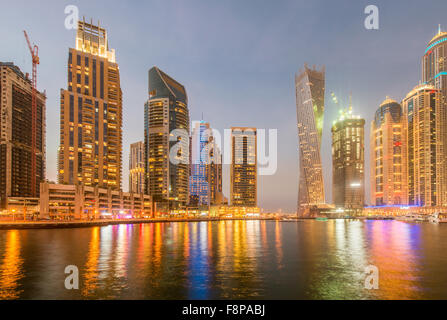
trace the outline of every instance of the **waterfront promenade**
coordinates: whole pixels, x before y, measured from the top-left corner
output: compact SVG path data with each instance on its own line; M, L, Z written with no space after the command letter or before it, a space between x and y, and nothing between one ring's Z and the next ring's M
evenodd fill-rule
M17 221L0 221L0 230L25 229L45 229L68 228L78 228L124 224L160 223L161 222L204 222L211 221L234 220L276 220L272 217L230 217L195 217L193 218L161 218L139 219L111 219L89 220L54 221L49 220L31 221L15 220Z

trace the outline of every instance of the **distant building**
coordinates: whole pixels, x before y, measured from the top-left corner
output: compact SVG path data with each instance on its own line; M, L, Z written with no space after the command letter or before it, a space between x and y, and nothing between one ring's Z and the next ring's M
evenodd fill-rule
M110 49L108 43L108 36L105 29L91 23L79 20L76 38L76 49L69 48L68 65L68 90L61 90L60 144L58 160L58 181L62 184L72 184L81 183L87 186L96 186L118 190L121 188L122 159L122 94L120 86L120 79L119 68L116 62L114 49Z
M215 205L224 204L228 204L228 200L223 194L222 184L223 180L222 175L222 156L221 151L214 136L211 136L208 144L209 160L210 158L209 164L207 168L207 178L210 188L210 204Z
M333 190L332 188L333 203L337 209L341 209L350 214L356 214L360 213L364 206L364 187L364 130L365 120L352 114L351 106L347 112L342 112L338 120L334 121L332 128L332 152L333 174Z
M45 108L46 96L37 91L37 106L35 122L33 126L32 111L32 83L28 76L23 74L18 67L11 63L0 62L0 208L5 209L17 201L21 202L25 198L39 198L40 182L45 179L45 152L46 112ZM33 162L35 165L35 174L32 173ZM35 139L35 150L33 150L33 139Z
M407 159L407 148L406 135L404 131L405 121L401 105L388 97L380 106L376 112L375 117L371 124L370 143L370 162L371 170L370 177L372 206L378 206L403 205L408 204Z
M207 169L209 165L209 154L206 149L209 142L210 134L210 128L209 124L202 121L195 123L192 130L191 143L191 156L189 184L190 204L193 205L203 205L210 206L210 186L207 175Z
M303 216L309 216L313 208L317 208L325 203L325 199L322 164L320 152L323 126L324 110L325 80L325 70L323 66L322 70L310 69L306 64L303 71L295 77L296 99L297 121L299 149L299 177L298 200L298 215Z
M129 192L134 193L144 193L144 143L142 141L130 144L129 167Z
M234 206L253 207L257 207L257 133L256 128L238 127L231 127L231 145L232 143L231 155L230 188L231 205Z
M157 211L167 212L172 208L186 205L189 199L188 189L189 179L189 115L187 94L184 86L156 67L149 69L149 99L145 106L144 139L145 149L145 171L146 179L145 183L146 193L152 196L157 205ZM180 148L174 147L179 144L183 146Z
M426 84L422 84L417 86L411 91L406 96L402 103L405 120L405 131L407 135L408 169L407 167L408 185L408 204L427 207L447 206L446 192L447 188L446 173L446 149L443 138L447 129L445 123L446 110L442 104L442 94L441 90Z
M222 193L222 156L209 123L201 121L194 123L191 138L190 150L191 159L190 166L191 170L190 177L190 205L211 205L224 203L225 199Z

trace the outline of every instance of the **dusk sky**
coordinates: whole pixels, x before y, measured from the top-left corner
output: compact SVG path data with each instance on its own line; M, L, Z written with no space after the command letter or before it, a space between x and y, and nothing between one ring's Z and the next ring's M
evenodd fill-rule
M25 28L33 42L39 45L38 88L47 92L47 179L57 181L57 150L59 143L60 89L67 88L67 70L68 48L74 47L75 31L64 29L65 5L78 5L80 17L91 18L107 29L110 47L116 49L116 58L119 65L123 95L123 190L128 190L128 170L129 144L143 139L143 107L147 99L148 69L157 66L185 86L188 94L191 120L203 119L219 130L236 126L248 126L263 129L278 129L278 169L275 175L258 177L258 205L268 210L296 211L298 183L298 157L294 76L304 64L326 66L326 107L322 149L326 196L327 201L331 201L332 176L330 127L340 108L329 101L330 93L334 92L345 105L352 91L353 111L366 119L366 193L369 202L369 137L370 123L379 104L388 96L400 102L421 79L421 58L427 44L436 33L440 23L447 30L447 0L433 1L314 1L197 0L177 1L59 1L0 0L0 40L0 61L12 61L24 71L31 73L31 59L23 34ZM364 28L364 8L371 3L379 7L380 30L368 30ZM227 167L224 171L224 192L229 196L229 171Z

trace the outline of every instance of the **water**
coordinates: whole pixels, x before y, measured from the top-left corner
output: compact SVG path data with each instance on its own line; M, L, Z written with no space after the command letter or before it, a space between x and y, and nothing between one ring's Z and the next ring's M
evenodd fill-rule
M395 221L330 220L293 222L259 221L237 221L140 224L74 229L44 230L20 230L0 231L0 299L381 299L447 299L447 225L417 224ZM67 290L64 286L65 275L64 270L67 265L79 266L80 290ZM365 268L368 264L379 267L379 290L364 289Z

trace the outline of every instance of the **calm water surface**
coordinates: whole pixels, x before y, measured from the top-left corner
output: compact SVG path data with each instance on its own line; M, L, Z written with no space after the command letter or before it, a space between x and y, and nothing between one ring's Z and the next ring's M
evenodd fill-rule
M277 222L273 221L235 221L125 225L76 229L44 230L20 230L0 231L0 299L257 299L447 299L447 225L417 224L395 221L332 220L328 221ZM80 272L80 290L66 290L64 286L66 265L77 265ZM376 265L380 271L380 288L376 290L364 290L365 268L369 265Z

